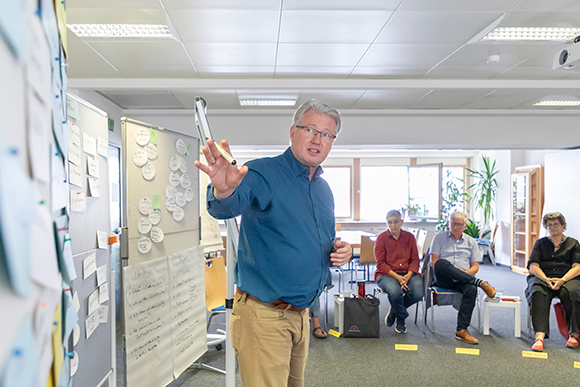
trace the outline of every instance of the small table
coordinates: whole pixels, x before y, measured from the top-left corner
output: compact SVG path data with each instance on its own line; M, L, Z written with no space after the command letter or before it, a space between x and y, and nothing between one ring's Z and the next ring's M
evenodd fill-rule
M489 311L490 307L494 307L513 308L515 312L515 337L521 337L521 300L513 301L502 301L496 302L492 301L488 298L484 298L484 328L483 335L489 335L489 329L490 325L489 320Z

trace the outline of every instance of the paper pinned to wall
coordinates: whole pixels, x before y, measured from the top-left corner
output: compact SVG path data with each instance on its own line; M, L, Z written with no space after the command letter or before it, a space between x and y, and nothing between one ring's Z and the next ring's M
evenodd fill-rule
M93 253L83 260L83 279L85 279L97 270L96 265L96 253Z
M30 235L35 187L30 178L20 166L17 159L17 155L10 153L0 142L0 224L4 226L0 228L0 238L2 242L2 250L0 250L0 259L4 258L13 291L20 296L24 297L28 294L30 286Z
M34 281L44 286L57 290L62 289L62 280L58 266L57 247L55 244L55 238L51 215L47 205L38 203L35 207L34 212L34 217L35 221L31 223L31 239L35 241L31 246L31 276Z
M84 192L75 190L71 191L70 192L70 207L71 211L80 212L84 212L86 208L86 201Z
M45 385L39 380L38 367L38 348L35 340L31 322L32 318L28 316L22 321L22 325L10 352L10 354L3 366L3 374L0 380L0 385L5 386L32 386Z
M88 313L89 315L93 313L98 308L99 304L99 298L98 289L97 289L91 293L88 298Z
M92 178L90 177L86 180L88 180L89 194L92 197L99 198L100 196L100 179L98 178Z

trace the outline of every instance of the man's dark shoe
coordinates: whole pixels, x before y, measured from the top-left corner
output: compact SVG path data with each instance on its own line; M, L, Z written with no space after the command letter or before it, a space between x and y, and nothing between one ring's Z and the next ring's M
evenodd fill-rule
M470 344L474 344L472 345L478 344L478 340L469 334L467 330L464 329L456 332L456 339L464 342Z

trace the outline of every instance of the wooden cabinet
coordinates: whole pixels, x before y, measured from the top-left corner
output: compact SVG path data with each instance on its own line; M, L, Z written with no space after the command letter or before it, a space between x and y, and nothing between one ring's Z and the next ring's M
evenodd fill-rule
M512 204L511 237L512 241L511 248L511 266L513 271L528 275L527 264L528 260L535 241L539 238L541 227L541 221L544 198L543 173L543 167L539 165L518 167L512 175Z

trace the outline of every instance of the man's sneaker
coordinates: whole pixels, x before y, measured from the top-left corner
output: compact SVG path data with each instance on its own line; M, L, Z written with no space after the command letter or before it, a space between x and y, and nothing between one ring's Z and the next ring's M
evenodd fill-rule
M400 318L397 318L397 323L395 327L395 329L397 333L403 334L407 333L407 328L405 324L405 320Z
M393 325L395 322L395 314L390 312L392 312L392 309L390 305L389 304L389 309L385 318L385 324L389 327L393 326Z
M478 340L469 334L467 330L465 329L456 332L456 336L455 338L469 344L478 344Z
M480 286L484 291L489 298L494 298L496 294L496 292L495 288L491 286L488 282L484 281L482 282L481 282Z

